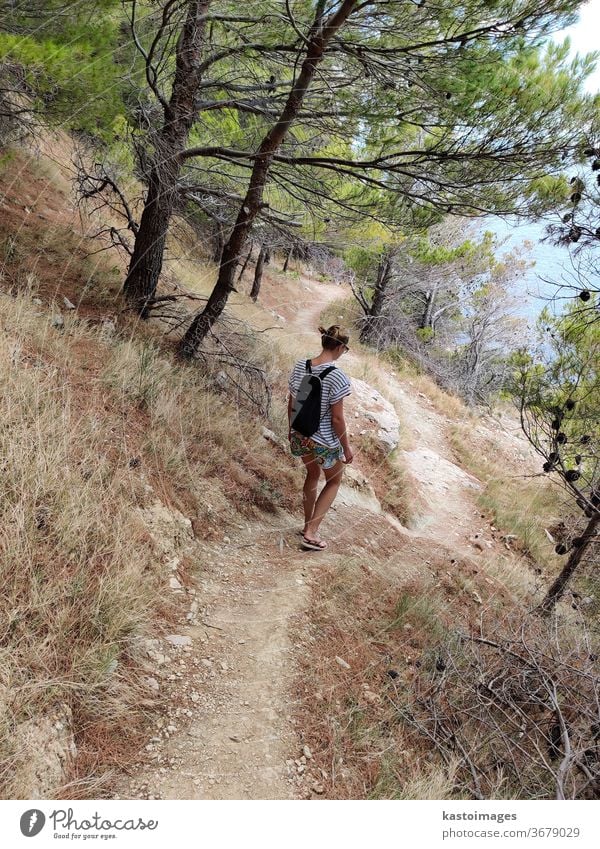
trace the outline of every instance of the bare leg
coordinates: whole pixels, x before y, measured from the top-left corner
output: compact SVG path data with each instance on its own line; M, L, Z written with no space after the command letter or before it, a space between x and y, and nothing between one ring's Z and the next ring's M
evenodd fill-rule
M326 478L326 483L319 495L314 506L314 510L312 518L307 523L305 530L305 536L311 540L319 540L318 529L326 513L333 503L337 494L342 478L344 463L340 460L332 468L323 470Z
M320 475L321 467L316 462L312 453L301 457L305 465L307 473L303 489L303 502L305 521L304 532L306 534L309 522L312 518L317 498L317 491Z

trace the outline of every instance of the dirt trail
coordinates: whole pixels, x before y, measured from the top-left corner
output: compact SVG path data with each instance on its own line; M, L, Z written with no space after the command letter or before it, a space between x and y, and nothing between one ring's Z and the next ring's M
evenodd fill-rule
M166 738L163 731L159 745L149 755L161 757L161 763L144 774L137 790L153 797L179 799L269 799L288 798L293 795L287 780L285 760L294 743L286 696L294 672L287 629L290 618L303 609L307 591L302 572L304 565L300 556L278 557L270 561L262 555L254 531L212 550L202 566L203 575L198 582L197 593L202 602L202 625L181 628L181 634L192 638L193 651L184 659L185 676L178 694L181 701L191 704L193 715L187 730ZM280 529L263 527L260 531L265 551L278 551L282 537Z
M173 647L163 640L159 646L167 659L155 673L171 704L132 775L115 786L116 798L203 799L276 799L297 798L299 785L298 758L311 767L302 751L293 718L294 705L289 694L297 669L295 657L300 646L290 644L289 627L293 621L296 633L303 631L302 614L308 603L312 570L334 558L349 556L370 547L381 548L383 535L397 533L369 497L345 485L340 491L336 508L328 516L327 533L332 552L314 553L300 550L297 521L283 517L269 524L247 526L234 538L226 535L223 543L208 545L195 591L202 604L198 625L180 624L177 637L191 638L191 646ZM309 787L318 785L319 776L307 774Z
M474 499L482 484L453 461L453 453L446 434L449 420L438 412L427 398L389 375L384 375L386 387L385 395L394 404L404 427L408 429L414 442L414 448L400 451L400 460L414 479L421 497L418 519L413 523L413 529L420 535L432 541L461 550L471 550L470 536L479 533L480 515Z
M412 534L457 550L458 553L473 552L472 537L480 532L480 513L475 504L475 497L481 486L480 482L455 463L447 435L449 420L438 412L426 396L412 388L409 382L401 380L379 364L374 367L384 397L393 404L399 417L402 430L408 430L413 447L409 450L400 450L398 458L414 479L417 490L421 493L418 516L411 529ZM343 290L333 284L313 284L309 288L311 300L303 305L290 322L299 335L306 335L313 344L319 315L328 304L343 296ZM351 352L344 356L341 365L356 375L361 369L361 357ZM360 467L360 456L355 463Z
M300 647L291 644L289 633L293 621L295 633L302 633L302 613L308 605L312 570L333 557L394 552L399 533L419 547L413 559L418 563L426 557L422 540L442 545L451 552L476 554L469 537L477 531L480 518L474 499L479 483L453 463L445 432L447 423L428 400L378 366L379 385L397 410L403 427L411 430L413 447L402 452L399 460L407 466L424 498L418 523L409 531L382 514L376 499L344 484L324 527L331 550L316 554L299 549L298 518L278 517L269 524L240 526L240 534L206 547L196 590L202 606L198 625L181 626L179 635L191 638L191 646L170 647L159 687L170 702L168 715L148 745L135 774L116 787L116 796L133 798L220 799L291 799L299 795L298 771L305 772L303 785L318 793L319 775L310 775L310 759L303 755L298 730L294 726L290 689L296 675L295 653ZM294 313L288 313L286 329L307 338L307 350L314 346L319 315L326 305L345 293L333 284L310 283L302 280L305 297ZM351 375L361 369L361 358L352 352L343 361Z

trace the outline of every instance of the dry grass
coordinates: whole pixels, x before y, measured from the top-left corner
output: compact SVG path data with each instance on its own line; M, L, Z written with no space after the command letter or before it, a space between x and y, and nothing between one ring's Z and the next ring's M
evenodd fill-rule
M294 466L290 458L275 457L273 447L263 438L260 425L247 408L234 405L226 394L218 395L196 368L176 363L170 354L161 350L155 342L129 339L119 342L112 348L101 378L121 400L125 408L130 405L143 412L149 423L138 447L174 490L187 499L187 509L199 520L203 515L207 479L217 480L228 503L248 517L262 510L274 511L278 507L288 507L295 495L298 484Z
M321 313L321 319L323 326L327 327L333 324L338 324L351 330L353 335L358 339L357 321L364 315L358 303L354 297L350 297L338 300L328 305ZM357 347L353 337L352 348Z
M173 615L163 600L165 576L157 566L150 539L135 509L147 501L147 481L163 501L185 510L200 537L222 536L237 510L250 517L297 501L298 473L289 457L274 460L273 447L263 438L256 420L210 389L194 368L175 364L171 355L149 339L106 338L103 330L65 314L63 328L52 326L52 310L32 309L31 292L19 296L1 295L4 330L0 358L3 386L0 438L3 473L1 548L3 584L0 619L6 623L2 653L0 750L2 754L1 791L6 798L27 796L22 783L24 753L15 745L15 730L30 719L41 719L58 706L70 707L79 754L76 767L77 787L101 792L101 775L114 765L121 768L138 743L148 708L139 705L147 695L140 683L142 671L128 651L131 642L145 632L149 622Z
M475 417L473 413L458 396L450 394L440 387L431 376L422 370L398 349L385 352L381 354L381 359L388 364L390 372L399 379L407 382L416 393L421 393L427 397L439 413L453 421L459 422L474 421Z
M451 607L440 586L430 586L422 573L421 552L409 546L403 550L396 536L395 552L402 569L391 568L382 554L376 564L372 554L328 563L320 572L310 616L312 634L302 674L299 696L302 703L310 692L311 708L302 712L298 719L315 758L315 765L323 771L327 798L376 798L380 799L433 798L459 798L450 774L428 759L427 749L408 746L402 723L394 707L395 695L409 687L423 664L432 664L437 644L447 638L448 629L470 616L470 603ZM336 656L350 664L350 670L336 663Z
M239 514L252 518L297 504L301 473L298 464L263 439L260 418L192 367L175 362L172 345L155 326L142 326L119 314L116 332L107 332L100 321L113 310L120 270L99 259L91 266L59 208L65 196L56 199L54 219L45 207L34 227L16 207L3 219L4 288L13 295L2 294L3 334L0 340L0 371L4 384L0 433L3 476L0 618L5 623L0 644L0 738L2 794L11 797L23 796L24 753L17 748L15 731L29 720L38 721L63 705L70 707L79 755L65 795L99 796L111 768L121 769L139 741L151 705L141 684L142 668L132 647L153 623L173 620L176 606L164 601L165 576L158 565L152 543L135 510L148 499L147 485L165 504L175 506L191 518L197 539L221 538ZM331 796L342 798L461 798L451 763L445 770L429 759L426 747L410 746L392 702L399 688L410 686L422 665L431 665L437 645L457 622L473 625L481 610L472 599L475 590L484 595L474 576L450 575L445 555L431 565L421 546L406 548L396 534L387 552L325 562L310 619L313 634L299 697L318 694L303 724ZM307 351L308 334L290 334L283 322L242 294L233 297L230 312L258 331L279 327L242 346L247 356L262 367L274 394L269 426L283 438L287 430L285 404L289 366ZM367 440L361 447L361 462L385 508L409 523L414 487L392 456L387 459ZM215 270L203 257L200 264L190 254L193 245L186 230L181 239L188 256L170 261L169 272L197 292L207 295ZM463 419L466 409L421 374L401 372L449 418ZM531 586L524 577L517 586L518 567L494 560L486 574L513 582L513 602L520 605ZM359 375L380 388L381 368L376 355L353 344L360 354ZM322 321L351 324L354 305L335 303L324 312ZM63 293L79 306L76 314L62 312L64 326L54 327L51 319L61 311ZM489 496L508 508L516 493L510 489L506 505L490 483ZM496 588L485 608L496 611L500 599ZM331 660L337 655L351 662L350 673ZM290 309L290 289L282 294L281 309ZM545 506L532 501L520 510ZM491 482L499 470L488 469Z
M467 577L467 564L458 564L450 577L446 560L429 555L430 576L422 576L422 548L396 543L394 553L403 569L397 570L380 551L376 562L372 552L349 560L329 561L320 573L310 614L311 634L300 657L304 667L298 684L299 709L298 722L314 757L310 768L321 773L328 799L473 799L475 793L464 752L439 732L433 745L434 713L426 708L442 686L449 699L436 701L436 713L451 725L482 770L483 798L529 798L529 788L540 798L553 798L551 768L544 774L529 762L528 746L535 757L536 734L547 745L549 710L534 720L534 731L511 748L510 741L519 731L500 711L495 723L490 718L498 705L481 694L481 681L490 679L473 664L474 652L460 635L487 636L503 645L504 638L519 642L522 632L536 635L535 652L558 675L569 669L569 656L589 670L595 645L577 624L564 621L559 627L525 616L526 588L521 577L518 587L505 588L515 577L518 564L502 575L504 560L473 570L473 577ZM502 740L508 775L493 761L494 747L479 746L481 739ZM566 662L553 668L549 658L555 649ZM578 705L585 717L593 708L593 700ZM498 584L491 587L488 576L498 571ZM516 770L512 760L522 758Z
M474 440L473 431L465 425L456 424L450 432L450 442L459 462L485 485L478 499L479 506L492 516L494 524L507 534L516 536L514 546L535 563L551 569L555 569L558 561L544 529L552 526L566 509L558 490L551 487L543 480L514 472L505 464L500 465L497 446L481 438Z
M0 219L2 335L0 339L0 372L4 388L0 431L3 493L0 553L2 574L0 664L0 794L7 798L28 797L27 749L19 729L42 726L55 711L68 710L78 752L63 792L68 796L102 796L112 769L122 769L138 750L152 705L142 681L144 670L133 647L152 625L152 632L174 620L176 608L164 593L166 578L137 509L148 501L148 484L154 496L188 515L199 538L221 537L238 512L253 517L297 501L299 474L290 457L277 456L261 434L261 421L201 377L197 368L175 363L170 346L155 327L143 326L114 310L121 270L104 254L88 260L86 237L75 230L60 171L45 174L24 155L17 154L3 164L2 189L6 202ZM277 350L257 342L250 354L261 361L269 378L277 368ZM276 398L273 427L284 416L283 400ZM77 306L77 311L64 310L63 294Z
M414 480L409 474L393 452L387 456L383 454L372 434L366 434L354 437L357 459L361 470L368 478L383 509L397 517L403 524L409 526L415 515L415 506L417 502L417 494Z
M139 672L129 663L128 646L133 636L144 632L152 610L158 606L160 583L145 529L132 509L141 492L127 468L110 461L111 433L83 407L60 366L33 353L32 343L56 334L43 319L29 320L22 301L2 296L4 333L0 340L0 370L4 391L0 399L2 482L0 545L2 581L0 621L4 622L0 666L2 681L0 744L3 765L0 777L3 797L22 798L27 789L20 784L23 753L16 745L18 726L66 703L76 718L76 741L85 751L91 736L108 723L123 734L122 757L126 757L127 739L135 737L143 718Z

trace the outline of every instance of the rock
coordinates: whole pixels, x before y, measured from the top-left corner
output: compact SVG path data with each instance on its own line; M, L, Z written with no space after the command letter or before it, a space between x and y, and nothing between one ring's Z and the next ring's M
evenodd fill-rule
M183 588L181 584L178 579L174 576L169 577L169 585L171 589L177 591L181 591Z
M68 768L77 755L77 751L71 726L72 714L68 705L60 705L47 715L28 720L16 726L12 734L12 744L14 751L13 770L19 774L18 797L28 799L49 799L56 798L58 789L64 782Z
M199 605L197 600L194 600L191 605L188 613L186 616L187 621L192 622L197 618L198 613L199 609Z
M70 310L75 310L76 308L74 304L65 296L63 296L63 302L65 309Z
M400 423L393 405L388 401L375 389L367 383L357 378L352 378L352 387L353 393L347 401L350 414L357 418L362 417L374 426L367 431L373 434L378 448L386 455L395 449L399 442L399 431Z
M288 442L285 440L279 437L272 431L266 427L262 427L261 430L263 437L273 444L285 450L288 448Z
M188 636L183 635L171 634L164 639L172 645L179 647L188 646L192 646L192 639Z
M315 782L312 786L311 788L313 792L319 795L323 794L325 791L324 785L323 784L319 782Z
M344 483L359 489L370 488L369 482L365 475L355 467L347 464L344 470Z
M52 318L51 325L56 328L59 329L64 329L65 324L64 321L63 317L61 315L57 315Z
M159 501L155 501L152 505L139 511L143 521L151 535L158 551L167 561L178 556L179 550L192 544L194 537L191 521L174 508L169 508Z
M149 689L156 692L160 691L160 686L157 680L153 677L148 677L144 679L144 682Z
M304 745L303 748L303 753L304 757L308 760L312 759L312 753L308 745Z
M351 668L349 664L339 656L335 656L335 660L341 667L345 669L349 669Z

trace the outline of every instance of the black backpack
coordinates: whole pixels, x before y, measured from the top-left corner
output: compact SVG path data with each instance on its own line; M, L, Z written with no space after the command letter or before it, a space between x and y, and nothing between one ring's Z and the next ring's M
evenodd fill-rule
M321 420L322 382L329 373L334 370L336 366L331 366L322 371L320 375L312 374L311 361L307 359L306 364L307 372L302 379L294 400L292 411L291 428L308 438L318 431Z

